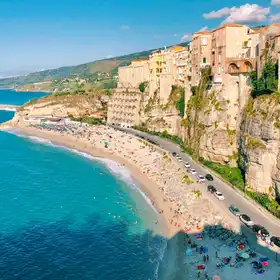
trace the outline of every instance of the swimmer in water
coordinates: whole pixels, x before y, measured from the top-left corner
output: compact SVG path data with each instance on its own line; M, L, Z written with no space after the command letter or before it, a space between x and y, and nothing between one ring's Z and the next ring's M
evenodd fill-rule
M103 175L103 172L100 172L100 175Z
M138 224L138 220L137 222L136 220L134 224Z

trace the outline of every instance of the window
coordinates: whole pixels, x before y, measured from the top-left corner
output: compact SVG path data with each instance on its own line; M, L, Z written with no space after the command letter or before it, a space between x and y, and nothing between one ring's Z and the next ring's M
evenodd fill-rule
M204 56L203 61L203 63L206 63L206 58Z
M202 38L202 44L203 46L207 45L207 38Z
M218 62L221 63L221 54L219 52L218 58Z

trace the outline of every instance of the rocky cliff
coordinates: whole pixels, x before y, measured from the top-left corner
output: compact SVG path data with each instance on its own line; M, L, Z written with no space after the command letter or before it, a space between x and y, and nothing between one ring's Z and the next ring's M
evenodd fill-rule
M224 77L228 79L226 82L227 86L223 85L214 85L208 80L210 75L206 69L202 75L200 83L197 87L192 89L192 94L187 102L184 119L182 120L179 135L193 151L196 156L199 156L211 161L225 164L236 165L237 153L238 149L237 144L237 139L241 116L242 109L249 97L250 93L250 89L247 85L247 77L243 75L229 76ZM240 93L240 89L242 89L242 96Z
M85 116L89 116L93 114L100 113L106 115L107 110L108 96L103 94L81 95L75 95L69 94L67 95L55 96L57 95L48 96L38 99L33 99L19 108L14 118L13 117L13 122L16 122L20 120L25 117L43 116L64 117L71 115L75 117Z
M240 127L240 134L238 146L240 158L239 162L245 173L247 184L258 192L265 192L274 195L280 185L280 97L279 93L274 93L270 95L265 95L249 100L247 105L244 110Z

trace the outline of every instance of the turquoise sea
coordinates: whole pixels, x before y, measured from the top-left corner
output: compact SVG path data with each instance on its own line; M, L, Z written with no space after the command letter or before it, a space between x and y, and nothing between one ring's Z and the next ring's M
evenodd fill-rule
M36 280L65 279L82 280L86 279L97 280L135 280L162 279L160 269L163 265L163 258L167 243L166 239L159 235L155 234L155 220L160 220L159 216L139 188L139 184L131 176L128 170L122 168L116 163L107 159L102 160L93 158L86 154L56 146L46 140L34 137L25 137L16 132L10 133L0 131L0 276L0 280ZM0 92L0 104L21 104L26 101L23 93L8 92L4 94ZM12 118L14 112L0 111L0 123ZM28 93L28 98L35 97L32 94ZM5 96L13 93L13 97Z

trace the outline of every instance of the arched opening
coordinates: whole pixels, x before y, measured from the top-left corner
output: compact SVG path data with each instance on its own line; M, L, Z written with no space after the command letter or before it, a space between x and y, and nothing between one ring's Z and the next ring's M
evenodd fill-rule
M245 61L244 65L245 67L245 71L248 72L252 71L253 67L251 63L249 61Z
M228 72L231 73L237 72L239 68L235 63L230 63L228 68Z

